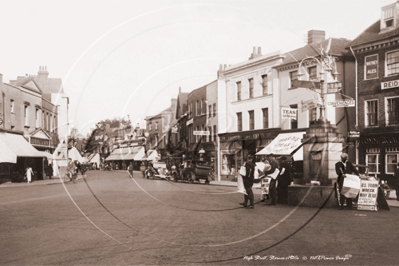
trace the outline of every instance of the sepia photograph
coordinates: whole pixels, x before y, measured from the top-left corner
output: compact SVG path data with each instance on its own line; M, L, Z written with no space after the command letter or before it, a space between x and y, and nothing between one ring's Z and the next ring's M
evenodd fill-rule
M2 36L0 55L0 265L399 265L399 0L49 0L1 0L0 24Z

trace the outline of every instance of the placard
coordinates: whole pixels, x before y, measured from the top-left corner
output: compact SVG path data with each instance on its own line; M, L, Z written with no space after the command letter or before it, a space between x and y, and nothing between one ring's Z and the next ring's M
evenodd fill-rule
M377 205L376 207L377 202L378 190L378 181L376 180L361 180L360 187L360 189L358 201L358 205L357 209L360 210L377 211Z
M378 78L378 55L377 54L373 55L365 57L365 73L366 77L364 78L367 79L365 80Z

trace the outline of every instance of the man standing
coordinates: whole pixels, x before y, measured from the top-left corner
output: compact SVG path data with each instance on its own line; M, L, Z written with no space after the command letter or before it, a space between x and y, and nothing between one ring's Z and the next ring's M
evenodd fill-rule
M269 187L269 194L271 199L271 203L268 205L275 205L277 204L277 200L276 181L277 177L273 178L272 176ZM274 154L270 154L267 159L269 162L271 167L269 168L271 169L263 173L266 175L266 176L274 173L275 171L275 170L279 168L279 164L277 160L275 158ZM263 204L267 205L269 204L265 203Z
M354 167L352 163L348 161L348 154L342 152L341 157L341 161L337 162L335 165L336 172L338 176L337 180L339 188L339 193L338 198L339 196L340 209L343 209L343 205L346 199L347 207L347 208L352 209L352 199L348 198L341 194L342 189L343 185L344 179L346 176L346 174L354 174L359 175L359 174L358 170Z
M248 195L244 195L244 202L239 204L252 209L253 207L254 209L254 195L252 189L253 184L254 180L254 175L255 165L253 162L253 155L247 155L247 160L245 164L246 174L243 178L244 187ZM247 204L249 199L250 203L249 207Z
M32 169L29 165L26 170L27 183L32 183L32 177L34 174Z
M133 178L133 165L131 161L127 169L128 173L130 178Z

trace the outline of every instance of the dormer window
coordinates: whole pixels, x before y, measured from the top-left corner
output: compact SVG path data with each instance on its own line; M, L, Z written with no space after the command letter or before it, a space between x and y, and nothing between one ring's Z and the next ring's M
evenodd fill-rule
M382 10L381 28L381 30L396 26L395 25L394 20L394 10L395 6L389 6Z

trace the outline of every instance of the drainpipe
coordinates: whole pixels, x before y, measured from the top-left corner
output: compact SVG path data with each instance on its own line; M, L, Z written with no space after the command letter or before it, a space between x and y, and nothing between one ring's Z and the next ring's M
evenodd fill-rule
M355 59L355 101L356 105L355 109L356 119L356 130L358 126L358 69L357 58L352 48L353 47L349 47ZM358 141L356 141L356 150L355 148L356 154L356 164L358 164L359 153L358 148Z

